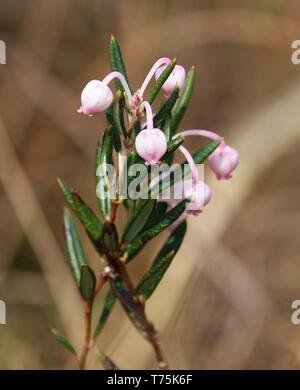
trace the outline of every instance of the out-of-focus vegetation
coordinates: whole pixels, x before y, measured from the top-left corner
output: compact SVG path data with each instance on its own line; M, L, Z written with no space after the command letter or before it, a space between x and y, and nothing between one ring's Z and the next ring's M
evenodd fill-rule
M0 0L0 39L7 43L7 65L0 65L0 297L7 305L7 326L0 325L0 368L75 368L72 360L55 341L50 331L51 325L63 329L77 346L82 337L81 308L76 289L68 271L62 232L62 199L56 185L56 176L72 178L71 184L96 208L94 189L93 164L95 144L105 123L101 115L89 119L77 114L81 89L90 79L103 77L109 70L107 49L111 32L120 40L130 78L137 88L153 62L160 56L176 57L180 65L197 68L197 83L190 109L184 120L184 128L208 128L222 133L241 154L241 165L230 183L220 183L209 206L198 219L189 218L188 237L162 284L153 296L149 314L160 330L172 368L299 368L300 328L291 323L291 301L300 298L299 184L300 144L300 66L291 64L291 42L300 38L300 5L298 0L184 0L122 0L23 0ZM139 338L120 309L116 308L99 340L99 345L122 368L154 368L152 353L146 343ZM147 251L156 249L152 247L141 254L130 270L136 282L147 267ZM97 268L97 257L87 241L86 250ZM99 363L91 357L88 367L99 368ZM207 175L212 186L215 179Z

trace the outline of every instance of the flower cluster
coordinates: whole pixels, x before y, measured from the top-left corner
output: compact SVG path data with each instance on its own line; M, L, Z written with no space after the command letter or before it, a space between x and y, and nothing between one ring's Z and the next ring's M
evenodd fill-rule
M124 92L126 108L130 114L132 118L140 118L145 112L146 120L135 139L135 149L138 155L144 160L146 165L160 164L162 158L167 151L167 138L165 133L160 129L155 127L153 123L153 115L151 104L144 97L145 91L149 83L153 77L157 80L163 73L168 65L172 62L168 57L162 57L156 61L150 70L140 88L133 95L131 92L127 82L123 74L117 71L110 72L102 81L98 80L93 80L88 83L83 90L81 96L81 105L77 112L90 116L106 110L113 103L114 97L113 93L108 85L113 79L117 79L121 82ZM180 132L172 137L173 141L178 137L184 139L189 136L199 136L214 140L220 140L220 144L216 149L209 157L209 163L218 180L228 180L239 163L239 156L237 151L225 143L223 138L219 134L206 130L193 129ZM182 198L190 197L191 201L187 208L186 213L180 218L185 218L187 214L191 213L197 215L201 212L203 208L211 199L211 191L208 185L200 180L196 166L191 155L186 148L181 145L178 150L182 152L191 168L192 179L184 182L182 193ZM170 97L176 88L180 91L183 87L185 82L186 74L184 67L176 64L161 88L164 93L166 99ZM175 202L170 199L169 204L174 206Z
M84 88L81 95L81 105L78 112L90 117L105 111L107 125L97 144L96 153L96 192L98 209L97 213L82 199L80 195L59 178L58 183L68 208L64 212L64 231L68 256L74 279L81 295L84 311L84 338L80 355L68 339L57 330L53 330L54 336L67 350L75 355L80 369L85 369L88 356L114 307L115 302L119 301L132 324L143 338L152 346L158 368L167 370L168 364L157 330L147 316L146 303L161 282L183 242L187 228L186 217L190 214L199 215L211 198L211 189L201 178L198 166L207 160L218 180L228 180L240 161L237 151L226 144L221 136L208 130L194 129L176 132L189 104L195 83L195 68L186 72L183 67L166 57L158 59L151 68L140 88L133 93L128 80L126 69L120 47L116 39L112 37L109 48L109 55L112 71L101 80L92 80ZM146 272L137 284L132 281L127 264L135 259L147 244L168 228L168 235ZM102 264L101 271L91 266L74 219L73 214L82 225ZM210 140L192 156L183 141L190 136L206 137ZM106 284L108 288L100 314L96 313L98 321L94 329L92 319L99 306L94 304L96 296ZM115 364L105 353L98 351L97 355L106 369L118 369ZM126 209L126 222L121 230L118 226L118 211L121 206ZM175 151L181 152L185 160L184 164L172 164ZM160 107L154 112L153 103L160 94L162 101ZM110 84L113 80L118 90L113 94Z

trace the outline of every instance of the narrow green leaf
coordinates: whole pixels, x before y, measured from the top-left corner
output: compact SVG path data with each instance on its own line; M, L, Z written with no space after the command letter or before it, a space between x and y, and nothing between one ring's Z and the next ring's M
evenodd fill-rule
M168 142L168 147L167 151L161 160L167 164L169 164L169 158L173 156L174 153L183 142L185 140L181 137L177 137Z
M220 144L222 142L219 140L212 140L193 155L193 158L196 164L202 164L215 150Z
M180 98L177 101L174 107L172 115L172 119L167 130L167 138L170 140L178 127L182 119L190 101L193 91L195 83L195 71L193 67L188 73L186 79Z
M108 108L105 112L105 117L106 115L107 122L113 126L115 126L115 124L113 114L113 104L108 107Z
M157 263L152 265L149 271L145 274L137 288L136 295L138 296L142 296L144 300L147 300L152 294L160 282L172 261L175 255L175 251L171 251L161 258Z
M175 252L176 255L180 248L186 233L187 227L187 222L183 220L174 230L167 239L162 247L155 260L153 264L157 264L160 260L159 259L163 257L172 251L176 251Z
M107 221L105 221L103 227L103 243L106 248L110 251L117 251L118 249L118 235L117 230L113 222Z
M148 272L144 276L140 282L136 290L136 295L142 296L145 301L150 298L156 288L159 284L170 265L172 261L179 249L183 241L186 231L186 221L183 221L171 234L158 254Z
M117 299L117 298L113 291L111 289L107 294L104 300L103 308L101 314L94 332L94 336L92 337L96 338L99 335L105 324L112 310Z
M94 240L100 239L102 232L102 227L101 223L97 218L94 213L81 198L78 194L68 187L62 180L58 179L58 183L63 195L66 202L76 215L90 235Z
M139 122L138 120L133 126L131 130L130 137L131 142L134 143L136 137L141 130L142 129L141 124L140 120Z
M122 242L128 243L132 241L141 231L144 227L148 220L156 203L154 199L142 199L139 203L132 215L128 220L124 230Z
M98 205L102 215L105 220L110 214L111 210L111 202L112 204L110 189L111 191L111 180L108 169L108 165L112 164L113 145L112 140L112 126L108 126L104 133L101 144L99 141L96 154L96 174L97 196Z
M86 257L83 249L80 237L79 232L76 227L75 223L69 211L66 208L64 211L64 228L65 238L69 260L76 283L79 287L81 270L81 265L87 263Z
M124 101L123 95L121 91L119 91L121 90L117 91L116 98L114 102L113 109L113 114L114 122L119 132L119 134L123 134L126 137L127 133L125 126L123 113Z
M155 237L168 227L179 218L181 214L185 211L186 207L186 203L190 200L185 199L161 217L157 224L151 226L145 230L129 244L126 249L126 261L129 262L142 248L148 241Z
M112 70L115 71L122 73L128 84L128 80L127 73L123 59L123 58L119 44L116 38L112 35L109 47L109 56ZM121 83L118 79L115 79L115 84L117 89L124 91L124 89Z
M101 351L97 351L96 355L103 366L106 370L119 370L119 369L113 361L105 354Z
M69 340L62 334L57 330L53 328L52 327L51 331L54 336L59 343L63 346L70 352L76 356L76 351L75 349Z
M161 181L154 186L149 193L149 196L151 193L151 197L155 197L159 194L165 192L171 187L178 181L183 178L183 174L188 175L190 172L190 168L188 165L185 170L183 165L186 165L186 162L183 162L178 169L178 174L174 175L172 174L166 177ZM212 140L192 156L196 164L202 164L214 151L220 144L220 140ZM172 139L175 140L177 137Z
M148 96L147 102L148 101L151 105L158 94L166 80L167 80L169 76L173 70L176 64L176 59L173 59L171 63L167 66L160 76L155 82L152 87Z
M166 202L160 201L158 202L156 202L155 206L152 212L150 217L147 222L145 226L145 230L146 229L151 226L157 224L164 214L165 214L168 207L168 205Z
M114 125L112 128L112 141L114 148L118 154L120 152L122 147L120 135L119 131Z
M122 145L121 146L121 141L120 134L118 130L117 125L114 118L114 106L116 103L116 99L113 104L106 110L106 117L107 121L112 127L112 142L114 147L117 152L120 152ZM122 124L124 122L124 118L123 117L123 121Z
M93 299L95 290L96 282L96 277L93 270L87 265L85 264L81 266L80 289L81 294L84 300L89 301Z
M171 113L174 106L177 100L179 93L179 89L177 86L172 93L172 94L164 103L153 119L155 129L156 128L161 128L160 126Z

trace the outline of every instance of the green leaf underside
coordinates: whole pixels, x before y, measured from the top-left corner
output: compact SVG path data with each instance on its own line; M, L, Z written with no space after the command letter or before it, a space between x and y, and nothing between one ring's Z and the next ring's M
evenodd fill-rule
M119 370L119 369L115 363L105 354L101 351L98 351L97 354L97 356L103 366L106 370Z
M153 210L156 201L153 199L142 199L139 203L132 215L129 219L124 230L122 242L128 243L132 241L141 231L144 227L148 220Z
M112 135L112 126L108 126L103 136L102 144L99 142L96 154L96 175L97 195L97 199L99 208L102 216L105 219L110 215L112 202L109 191L110 189L110 183L109 176L107 172L107 165L112 163L113 148Z
M67 338L67 337L62 334L57 330L53 328L52 327L51 331L54 336L59 343L70 352L76 356L76 351L72 344L71 343Z
M161 218L155 225L149 227L145 230L127 246L126 250L127 258L126 262L129 262L142 248L148 241L155 237L167 228L180 217L181 214L185 211L188 200L184 199L180 203L170 210L164 215Z
M82 200L80 196L68 187L62 180L58 179L58 183L61 190L63 194L65 200L68 205L73 211L88 232L90 236L94 241L100 238L102 233L102 227L101 223L86 203Z
M104 302L101 314L95 329L94 334L94 338L95 338L99 335L105 324L112 310L117 299L116 295L115 294L111 289L107 294L104 300Z
M115 71L122 73L128 84L128 78L126 69L121 51L119 44L117 40L113 35L111 39L109 47L109 56L112 70ZM121 83L118 79L115 79L115 84L117 89L124 91L124 89Z
M118 250L118 235L117 230L114 224L114 223L107 221L106 220L103 226L103 243L106 248L110 251L114 251Z
M95 290L96 282L96 277L92 269L85 264L86 265L82 265L81 269L80 286L80 291L82 296L84 300L89 301L93 299Z
M151 226L157 224L162 217L166 212L168 205L166 202L160 201L158 202L156 202L155 206L151 215L145 226L145 230L146 229Z
M123 95L121 91L117 91L117 95L113 105L113 118L115 126L118 131L118 132L120 144L121 147L121 141L120 136L122 133L125 137L127 134L127 132L124 121L123 110L122 105Z
M121 139L120 136L119 131L114 125L112 128L112 141L114 148L118 154L121 151L122 147Z
M182 143L183 143L184 139L180 137L177 137L172 140L168 142L168 147L167 151L163 157L162 157L161 161L169 165L171 165L170 163L170 159L172 159L174 153Z
M145 299L149 299L159 284L170 265L173 259L180 248L184 238L186 231L186 221L183 221L171 234L158 254L148 272L144 276L140 282L136 290L136 295L141 296Z
M178 127L183 117L191 99L195 83L195 73L194 68L188 72L184 86L180 97L177 101L174 107L171 120L168 127L167 132L168 139L171 139L173 135Z
M152 87L149 93L147 101L151 104L152 104L154 100L160 91L163 85L173 70L176 64L176 60L174 59L165 69L160 76L155 82Z
M74 221L69 211L65 208L64 215L64 226L65 238L69 260L74 277L76 283L79 287L80 282L81 266L87 263L86 257L83 249L79 233L77 229Z
M185 170L183 165L187 165L186 161L181 164L178 170L179 174L174 175L172 174L164 178L164 180L156 184L151 190L151 197L155 197L167 190L174 185L178 181L183 178L183 174L189 175L190 171L190 167L188 165ZM192 156L196 164L202 164L214 151L220 144L221 140L212 140Z

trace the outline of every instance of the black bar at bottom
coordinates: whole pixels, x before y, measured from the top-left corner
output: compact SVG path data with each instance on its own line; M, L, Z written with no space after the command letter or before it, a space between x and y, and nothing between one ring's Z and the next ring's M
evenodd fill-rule
M204 386L216 386L221 387L228 385L242 389L248 386L253 386L258 384L261 386L266 385L268 389L272 382L276 382L276 386L286 386L295 383L299 385L300 381L300 371L207 371L195 370L188 371L184 370L168 371L139 371L135 370L109 371L41 371L0 371L0 386L7 385L21 384L23 386L29 383L33 389L35 386L40 389L43 385L64 385L69 386L73 384L81 385L85 388L90 385L105 386L115 385L124 386L128 388L144 389L149 387L166 385L191 386L199 385Z

